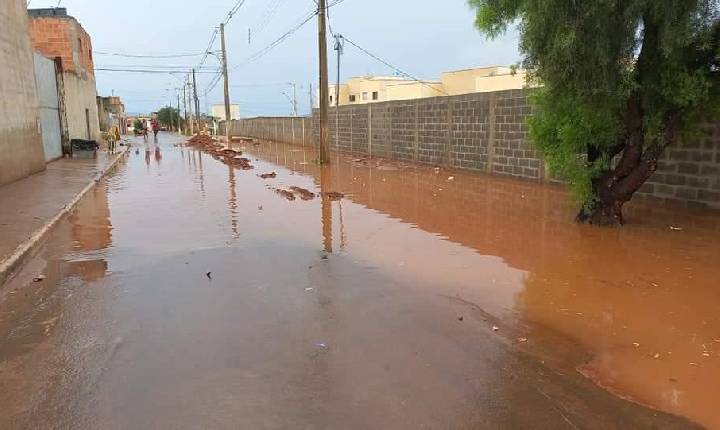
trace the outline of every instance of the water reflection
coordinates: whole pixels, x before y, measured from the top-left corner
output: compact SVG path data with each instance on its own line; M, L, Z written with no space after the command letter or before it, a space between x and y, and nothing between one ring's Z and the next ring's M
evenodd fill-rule
M448 171L375 160L355 160L345 156L334 158L332 166L323 168L302 161L315 155L288 146L271 143L252 149L259 157L281 163L315 179L321 190L343 191L350 201L473 249L485 256L496 256L511 267L525 273L521 278L492 272L486 267L443 273L448 280L478 275L491 285L490 290L463 291L490 313L510 308L516 325L543 339L543 332L555 332L592 352L594 359L582 367L582 372L611 391L666 411L683 414L712 426L720 427L720 417L712 404L720 395L720 387L705 381L720 380L720 290L716 289L720 270L717 260L717 244L720 240L720 212L687 208L677 204L638 199L627 208L628 225L621 229L598 229L572 223L574 208L561 187ZM326 249L332 249L332 203L322 199L323 240ZM409 260L430 249L411 249L408 243L399 254L392 254L409 271ZM352 243L356 253L376 237L365 234ZM358 230L364 221L355 217L352 224ZM517 288L518 294L506 294Z
M331 176L330 166L324 166L319 168L320 174L320 185L322 204L321 202L322 222L322 226L323 246L325 251L329 253L333 253L332 224L333 219L332 208L332 202L329 197ZM287 152L285 151L286 156L287 158Z

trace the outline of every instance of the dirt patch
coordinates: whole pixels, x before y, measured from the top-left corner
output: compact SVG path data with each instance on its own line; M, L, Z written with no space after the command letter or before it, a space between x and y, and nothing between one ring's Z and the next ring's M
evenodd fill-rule
M242 157L242 151L229 147L224 146L211 137L206 135L197 135L188 140L187 145L192 146L212 155L217 160L234 167L243 170L250 170L254 168L249 159Z
M276 194L277 193L288 200L288 201L292 201L296 200L296 198L294 194L290 191L283 189L275 189Z
M334 201L338 201L344 198L344 194L343 194L339 192L332 191L334 192L327 192L323 193L323 196L327 197L329 200Z
M289 188L292 192L298 194L302 200L303 200L307 201L312 200L316 197L315 193L303 188L295 186L293 186Z

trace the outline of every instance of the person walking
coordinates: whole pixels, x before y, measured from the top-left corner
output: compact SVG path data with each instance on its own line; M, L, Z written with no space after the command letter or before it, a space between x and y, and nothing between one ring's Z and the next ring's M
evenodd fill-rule
M114 154L116 151L116 144L120 139L120 134L118 126L114 126L107 132L108 152Z
M154 135L154 140L157 141L157 137L159 130L159 124L156 118L153 118L151 121L151 125L152 131Z

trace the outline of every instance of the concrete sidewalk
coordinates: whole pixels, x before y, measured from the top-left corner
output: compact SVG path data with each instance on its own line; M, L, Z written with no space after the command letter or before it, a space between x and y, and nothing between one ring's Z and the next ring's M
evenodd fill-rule
M65 158L49 163L45 171L7 185L0 187L0 286L21 266L25 258L32 253L36 245L57 221L74 207L77 202L90 189L127 154L128 147L120 147L117 154L108 154L102 150L98 151L96 158L87 159L79 158L69 159Z

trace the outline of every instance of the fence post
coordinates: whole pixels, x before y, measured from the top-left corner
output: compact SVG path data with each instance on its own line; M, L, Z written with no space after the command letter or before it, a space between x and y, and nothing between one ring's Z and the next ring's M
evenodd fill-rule
M372 103L371 103L369 104L368 105L368 156L372 158L373 131L372 128Z
M487 151L486 171L488 174L492 174L495 155L496 108L496 94L491 92L488 102L488 111L487 146L486 153Z
M416 162L418 161L419 143L419 100L414 100L415 107L414 128L414 134L413 157L413 161Z

